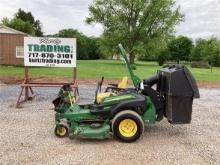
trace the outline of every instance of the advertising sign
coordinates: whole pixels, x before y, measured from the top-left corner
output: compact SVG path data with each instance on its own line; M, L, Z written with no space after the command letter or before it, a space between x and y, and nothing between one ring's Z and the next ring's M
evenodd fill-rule
M34 66L55 67L76 67L76 39L74 38L58 38L38 37L24 37L24 65L27 66Z

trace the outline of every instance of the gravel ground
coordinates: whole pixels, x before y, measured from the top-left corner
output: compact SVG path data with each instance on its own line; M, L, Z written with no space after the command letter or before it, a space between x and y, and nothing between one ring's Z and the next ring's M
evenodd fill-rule
M17 109L14 106L19 90L19 86L11 86L0 84L0 123L1 127L0 132L0 164L83 164L143 164L220 164L220 89L200 89L201 98L194 101L192 123L189 125L171 125L165 119L158 123L146 127L145 132L141 139L134 143L129 144L119 142L113 139L103 140L89 140L75 139L71 140L68 138L60 139L54 136L54 113L51 101L55 96L59 89L47 88L43 88L35 89L39 95L34 100L24 104L23 108ZM91 97L94 98L94 94L95 86L80 86L81 102L92 102Z

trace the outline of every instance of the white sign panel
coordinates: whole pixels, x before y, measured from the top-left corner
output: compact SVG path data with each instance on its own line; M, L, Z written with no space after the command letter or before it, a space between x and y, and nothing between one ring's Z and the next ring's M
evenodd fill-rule
M58 38L38 37L24 37L24 65L27 66L34 66L55 67L76 67L76 39L72 38Z

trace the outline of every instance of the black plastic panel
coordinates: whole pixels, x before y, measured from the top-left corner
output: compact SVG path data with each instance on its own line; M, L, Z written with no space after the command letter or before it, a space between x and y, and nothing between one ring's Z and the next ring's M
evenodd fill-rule
M199 98L199 91L195 80L193 76L187 68L181 65L171 65L173 66L168 66L163 68L158 71L159 79L158 85L157 88L158 92L165 97L165 108L166 116L169 122L173 124L185 124L190 123L191 119L192 111L193 98Z
M192 97L186 97L170 96L166 96L166 113L167 119L170 123L175 124L187 124L191 122L192 109L192 105L193 99Z

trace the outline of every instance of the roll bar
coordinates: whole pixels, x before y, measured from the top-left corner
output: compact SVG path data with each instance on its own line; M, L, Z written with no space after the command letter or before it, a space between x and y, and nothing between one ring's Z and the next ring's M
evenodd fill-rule
M122 45L123 44L120 44L118 45L123 59L124 59L125 62L129 73L134 86L137 88L139 88L139 84L141 83L141 79L133 73L133 69L132 71L131 66L129 62L126 54L127 54L125 50Z

